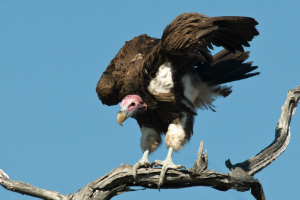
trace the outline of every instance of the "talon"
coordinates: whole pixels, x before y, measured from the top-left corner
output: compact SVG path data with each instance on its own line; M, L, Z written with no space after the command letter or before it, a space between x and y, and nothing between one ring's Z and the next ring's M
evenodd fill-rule
M175 165L172 160L172 158L173 148L171 147L170 146L169 151L167 157L164 161L156 160L151 163L151 166L155 165L153 166L157 167L158 165L162 166L161 172L160 174L160 178L158 184L158 189L160 192L160 188L163 184L163 181L165 177L166 171L169 169L180 169L182 168L187 169L182 165Z
M141 166L139 162L135 164L133 168L133 176L136 181L137 175L137 171L140 166Z
M178 169L186 169L186 167L182 165L178 165Z
M155 166L154 167L162 166L162 164L158 163L162 161L156 160L151 163L151 167Z
M163 184L163 183L167 170L170 169L183 169L181 168L187 169L182 165L175 165L172 161L171 159L167 159L163 161L161 161L157 160L151 163L152 167L154 165L156 168L158 165L162 166L161 170L160 177L158 185L158 189L160 192L160 188Z
M143 158L142 157L139 161L139 162L136 163L133 168L133 176L136 181L137 179L137 173L138 169L142 167L147 168L151 167L150 166L150 164L148 160L149 159Z

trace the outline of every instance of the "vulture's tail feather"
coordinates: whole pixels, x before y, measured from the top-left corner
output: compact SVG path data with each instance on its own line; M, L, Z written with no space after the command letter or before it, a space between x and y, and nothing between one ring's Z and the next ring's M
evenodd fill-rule
M222 84L247 78L258 75L260 72L248 73L258 68L257 66L252 66L252 62L243 63L249 56L249 52L236 51L233 53L226 49L225 49L214 55L212 64L206 63L204 64L200 62L197 66L196 71L200 76L202 81L208 82L209 84L216 85Z

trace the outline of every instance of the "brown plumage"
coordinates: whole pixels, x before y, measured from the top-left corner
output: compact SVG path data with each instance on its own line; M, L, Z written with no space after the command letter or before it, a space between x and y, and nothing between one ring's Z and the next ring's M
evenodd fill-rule
M259 34L255 27L258 23L253 18L245 17L208 17L195 13L185 13L177 17L165 28L161 39L152 38L146 35L141 35L132 39L124 45L109 65L97 84L96 92L104 105L115 105L122 101L121 109L118 115L118 120L120 124L128 117L132 117L136 119L142 131L141 147L144 152L143 158L135 166L135 170L141 166L148 166L148 158L145 162L144 156L153 150L151 142L157 146L160 142L160 137L154 136L150 141L150 135L161 134L166 134L166 143L172 155L173 150L181 149L185 142L189 141L193 131L194 116L197 108L209 108L213 110L212 101L219 96L227 97L231 92L231 88L220 84L247 78L260 73L248 73L258 67L251 66L251 62L243 63L249 57L249 52L244 52L243 46L250 46L248 42L255 36ZM226 48L212 57L208 48L212 49L212 45ZM166 168L172 168L169 162L161 176L160 186L162 182ZM130 110L130 114L126 113Z

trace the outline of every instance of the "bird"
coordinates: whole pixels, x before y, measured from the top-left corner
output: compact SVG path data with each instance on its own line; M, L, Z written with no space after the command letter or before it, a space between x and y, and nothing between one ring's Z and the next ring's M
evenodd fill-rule
M211 17L196 13L185 13L176 17L164 30L161 38L155 38L144 34L127 41L112 60L103 73L96 86L96 91L102 103L109 106L120 104L121 108L117 114L117 120L120 125L128 118L134 118L139 125L141 133L140 144L143 156L133 167L133 176L137 180L137 169L144 167L162 167L158 185L158 190L162 186L165 175L168 169L184 169L184 165L175 165L172 160L173 152L181 149L190 139L193 133L194 118L198 109L208 109L215 111L213 101L220 97L227 97L232 91L231 87L222 84L244 79L258 75L260 72L252 72L258 66L252 66L252 62L244 62L249 56L250 51L244 52L244 47L250 47L249 42L260 33L255 29L258 22L250 17L231 16ZM150 164L148 158L149 154L155 151L161 143L161 135L165 135L165 141L168 151L166 159L162 161L156 160ZM212 55L210 49L214 49L212 45L223 48L220 52Z

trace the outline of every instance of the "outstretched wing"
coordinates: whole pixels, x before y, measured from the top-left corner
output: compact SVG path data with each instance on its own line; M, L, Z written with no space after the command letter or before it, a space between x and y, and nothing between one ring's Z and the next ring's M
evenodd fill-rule
M120 50L113 60L110 63L107 68L103 73L97 85L96 90L99 98L103 104L109 105L115 105L119 103L126 95L130 94L130 90L137 91L136 87L140 87L138 77L138 73L142 73L140 68L141 68L143 61L145 56L149 54L154 47L158 44L160 40L155 38L152 38L146 35L141 35L136 37L129 41L125 42L125 44ZM137 84L133 84L134 81Z
M224 49L213 56L214 62L212 63L206 63L200 62L196 65L195 72L198 74L202 81L206 82L211 85L218 85L239 80L248 78L259 74L259 72L249 73L258 68L257 66L252 66L252 62L244 62L249 56L250 51L246 52L236 51L234 54L226 49Z
M252 41L253 37L259 34L255 27L258 24L255 19L247 17L228 16L220 17L206 17L205 15L194 13L185 13L175 18L164 30L162 38L162 49L169 52L175 53L184 53L196 49L204 56L211 61L208 54L209 52L208 47L212 49L212 44L216 46L222 46L232 52L235 52L235 50L244 51L243 46L250 47L248 41Z

